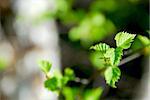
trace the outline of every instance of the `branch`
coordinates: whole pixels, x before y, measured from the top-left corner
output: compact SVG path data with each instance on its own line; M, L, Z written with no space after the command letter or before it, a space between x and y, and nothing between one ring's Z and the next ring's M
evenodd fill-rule
M132 55L123 59L124 60L121 60L120 64L117 66L120 66L133 60L141 56L141 54L140 53L136 53Z

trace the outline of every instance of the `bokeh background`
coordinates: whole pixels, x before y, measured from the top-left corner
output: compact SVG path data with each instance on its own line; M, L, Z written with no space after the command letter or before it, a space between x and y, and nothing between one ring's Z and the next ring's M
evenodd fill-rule
M101 100L148 100L149 96L150 88L149 60L150 48L149 44L150 44L149 36L150 32L149 19L149 0L0 0L0 100L57 100L58 98L56 94L46 90L43 85L45 77L39 68L37 62L41 59L48 59L54 64L50 73L51 73L55 70L59 70L63 71L65 67L70 67L75 70L76 76L77 76L83 79L88 79L94 72L97 68L101 68L101 62L98 58L98 53L89 51L89 47L94 44L101 42L105 42L113 47L115 47L114 35L118 32L123 31L139 35L135 38L135 41L130 49L125 51L124 54L122 64L119 66L122 72L121 80L117 84L117 88L113 89L106 85L103 77L99 76L89 84L89 87L94 87L101 86L103 89L103 95L101 96ZM73 86L80 86L82 83L74 83Z

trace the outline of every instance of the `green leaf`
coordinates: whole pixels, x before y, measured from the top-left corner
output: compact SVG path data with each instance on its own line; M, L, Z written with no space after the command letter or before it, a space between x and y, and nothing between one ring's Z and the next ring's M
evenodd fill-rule
M91 46L90 49L92 49L96 51L101 51L99 52L105 53L110 47L110 46L104 43L100 43L98 44L94 45L96 46Z
M86 90L84 94L84 100L99 100L99 99L101 95L103 90L101 89L103 88L98 87L100 88L90 89Z
M64 73L64 77L65 76L69 78L69 80L73 80L75 77L74 71L72 69L68 68L66 68Z
M115 49L113 48L109 48L104 55L105 59L106 58L105 62L111 65L115 64L114 63L115 57Z
M121 48L116 48L115 51L115 56L114 65L117 66L119 64L123 54L123 49Z
M120 69L117 67L108 67L105 72L104 74L105 78L107 84L114 88L116 88L116 87L115 83L119 81L117 80L120 79L121 73Z
M46 74L50 71L52 65L49 61L43 60L39 62L39 65L42 71Z
M134 39L136 35L134 34L130 34L126 32L119 32L115 37L116 43L118 48L119 47L123 49L127 49L131 46L131 42L133 42L133 38Z
M56 77L52 77L52 78L46 80L44 83L45 88L49 89L47 90L56 91L58 88L58 82Z

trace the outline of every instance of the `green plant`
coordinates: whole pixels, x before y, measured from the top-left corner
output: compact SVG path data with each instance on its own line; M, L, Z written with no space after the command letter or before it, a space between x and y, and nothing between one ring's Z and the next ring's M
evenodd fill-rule
M90 49L94 50L94 52L99 52L99 58L96 58L104 61L103 62L101 65L105 66L102 69L98 68L97 67L98 73L99 74L103 74L107 84L113 88L116 88L116 84L115 83L120 79L121 73L121 72L118 66L122 58L124 49L129 49L136 35L134 34L130 34L126 32L120 32L115 36L116 44L116 48L111 47L105 43L100 43L90 47ZM73 100L76 98L78 98L80 100L98 100L98 99L102 92L102 88L96 88L81 90L84 88L73 88L68 86L67 83L71 81L75 81L77 79L73 70L69 68L66 68L64 71L64 75L63 75L59 72L56 73L51 76L52 75L48 75L49 70L50 72L51 67L51 63L48 63L50 62L43 60L45 61L41 61L40 64L41 70L45 73L47 78L44 83L45 87L46 88L51 91L57 91L57 93L64 95L65 99L68 100ZM89 80L89 82L91 78L93 78L92 76ZM104 74L103 71L100 70L104 70ZM68 94L70 95L67 95Z
M99 51L101 53L100 58L101 59L105 60L104 61L103 65L107 68L106 69L104 73L105 79L107 84L114 88L116 88L115 84L118 80L120 78L121 72L119 68L117 66L119 65L121 58L123 54L123 50L126 49L127 49L131 46L131 42L133 42L133 38L134 39L136 35L127 33L128 32L121 32L119 33L115 36L116 44L117 47L116 48L112 48L108 45L104 43L95 44L97 45L91 47L90 49L94 49L95 51Z

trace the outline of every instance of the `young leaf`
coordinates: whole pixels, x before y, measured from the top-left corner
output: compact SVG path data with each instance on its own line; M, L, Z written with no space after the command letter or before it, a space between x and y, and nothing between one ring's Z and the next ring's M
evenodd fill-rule
M56 77L52 77L52 78L46 80L44 83L45 88L49 89L47 90L56 91L58 88L58 82Z
M96 46L91 46L90 49L92 49L96 51L101 51L99 52L105 53L110 47L110 46L104 43L100 43L98 44L94 45Z
M114 88L116 88L115 83L119 81L117 80L120 79L121 72L119 68L117 67L108 67L105 72L104 74L105 78L107 84Z
M46 74L50 71L52 65L49 61L43 60L39 62L39 65L42 71Z
M114 65L117 66L119 64L123 54L123 49L121 48L116 48L115 51L115 56Z
M131 42L133 42L133 38L134 39L136 35L134 34L130 34L126 32L119 32L115 37L117 47L119 47L123 49L127 49L131 46Z
M111 63L109 64L112 65L114 64L115 56L115 49L113 48L109 48L104 55L104 57L108 59L108 62L106 60L106 63Z

